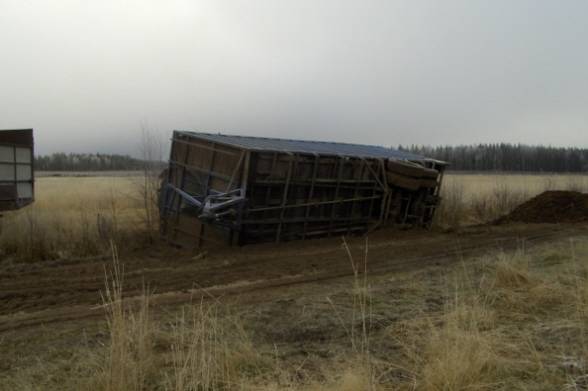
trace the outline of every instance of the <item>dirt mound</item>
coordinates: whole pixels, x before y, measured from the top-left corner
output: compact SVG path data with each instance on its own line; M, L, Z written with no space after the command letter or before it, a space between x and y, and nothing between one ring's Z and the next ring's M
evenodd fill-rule
M588 222L588 194L571 191L546 191L520 205L509 214L498 220L498 223L511 222L540 223L573 223Z

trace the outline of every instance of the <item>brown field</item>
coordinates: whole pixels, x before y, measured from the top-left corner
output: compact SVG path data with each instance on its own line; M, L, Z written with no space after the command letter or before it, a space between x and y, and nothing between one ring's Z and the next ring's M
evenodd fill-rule
M588 386L588 226L582 224L485 225L541 191L559 189L588 191L588 176L566 175L447 175L443 195L445 200L433 231L383 229L366 238L329 238L296 243L257 245L213 253L189 253L158 241L141 177L40 177L36 183L37 201L31 208L4 216L0 245L0 390L168 390L581 390Z

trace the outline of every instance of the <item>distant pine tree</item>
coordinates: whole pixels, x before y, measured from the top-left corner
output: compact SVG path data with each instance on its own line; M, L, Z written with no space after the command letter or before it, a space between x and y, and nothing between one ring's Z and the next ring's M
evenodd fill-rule
M49 155L35 157L35 169L41 171L111 171L134 170L141 170L145 166L145 162L127 155L107 154L92 154L72 153L68 154L62 153L56 153Z
M588 172L588 148L565 147L535 146L520 144L499 143L501 144L485 144L450 146L414 146L408 147L400 145L398 148L429 157L449 162L451 170L476 171L509 171L532 172Z

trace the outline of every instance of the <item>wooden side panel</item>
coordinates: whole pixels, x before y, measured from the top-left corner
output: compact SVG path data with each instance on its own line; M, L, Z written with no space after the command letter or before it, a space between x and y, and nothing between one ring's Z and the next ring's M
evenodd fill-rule
M215 190L222 192L241 186L241 174L244 151L237 148L220 145L174 133L170 155L168 175L165 181L193 196L206 196ZM175 193L167 191L162 193L166 199L161 200L162 220L162 235L175 244L189 247L211 247L229 244L233 235L229 230L201 222L191 206Z
M384 192L381 181L376 177L382 175L378 161L354 158L305 154L263 152L254 154L250 175L248 197L248 207L243 223L243 243L288 240L353 232L364 232L380 218L380 205Z

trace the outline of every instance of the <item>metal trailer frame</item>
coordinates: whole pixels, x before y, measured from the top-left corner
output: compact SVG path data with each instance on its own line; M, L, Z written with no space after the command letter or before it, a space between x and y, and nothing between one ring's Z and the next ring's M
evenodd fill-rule
M0 130L0 148L10 151L12 148L10 161L2 159L0 155L0 172L5 173L13 169L12 179L3 178L0 174L0 212L5 211L19 209L34 202L35 188L34 149L33 129L17 129L15 130ZM25 191L28 196L22 196ZM8 170L1 170L4 168L8 168ZM31 152L23 151L25 149Z
M354 233L364 233L388 224L430 226L440 198L439 191L446 163L387 148L347 144L218 135L174 130L168 168L160 192L161 233L169 242L191 247L238 245L263 242L272 242ZM429 178L417 179L391 173L390 164L398 171L418 174L425 173Z

